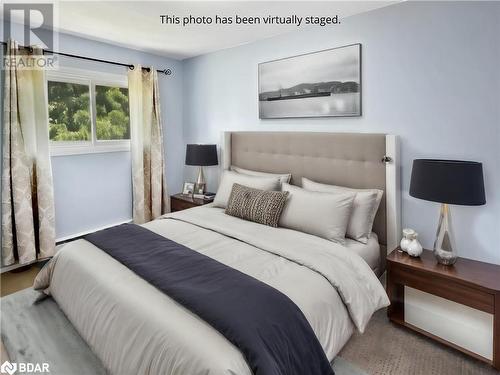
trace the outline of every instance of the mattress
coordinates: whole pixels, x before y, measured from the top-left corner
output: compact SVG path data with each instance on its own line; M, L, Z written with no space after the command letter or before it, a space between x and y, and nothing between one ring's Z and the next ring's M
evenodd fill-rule
M87 241L79 240L66 245L40 273L35 282L36 289L43 289L52 296L83 338L100 359L110 374L158 374L204 374L251 375L251 371L239 350L206 322L142 279L127 268ZM146 223L144 227L262 281L285 294L299 307L310 324L329 360L333 359L356 329L363 330L374 311L388 304L387 295L376 277L364 261L352 251L332 242L291 230L267 227L225 215L220 209L200 207L171 214L167 218Z
M358 255L369 265L371 269L375 272L377 271L380 263L380 247L376 233L372 232L367 244L362 243L351 239L346 239L346 247Z

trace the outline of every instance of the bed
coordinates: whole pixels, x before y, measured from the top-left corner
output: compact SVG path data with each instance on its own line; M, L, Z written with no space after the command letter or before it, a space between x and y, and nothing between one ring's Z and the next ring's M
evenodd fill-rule
M209 205L169 214L142 227L197 251L263 282L288 296L302 311L331 362L356 329L363 331L370 317L376 309L387 305L387 297L377 278L384 270L386 249L394 247L399 230L398 199L397 147L395 137L375 134L358 134L279 132L225 132L222 144L222 168L227 169L232 165L265 172L292 172L292 184L305 177L322 182L358 188L379 188L385 193L372 230L376 233L365 246L351 240L344 246L312 235L289 229L268 227L226 215L222 209ZM241 352L222 335L210 325L86 240L78 240L67 244L39 274L35 286L52 296L84 339L112 374L234 374L243 375L252 373Z

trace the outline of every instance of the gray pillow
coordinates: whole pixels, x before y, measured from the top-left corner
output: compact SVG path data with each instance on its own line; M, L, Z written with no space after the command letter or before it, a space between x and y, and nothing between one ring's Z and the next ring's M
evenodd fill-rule
M249 170L234 166L231 166L231 170L238 173L254 176L265 177L277 177L279 178L281 183L289 183L291 178L291 174L290 173L286 174L279 174L264 172Z
M217 193L214 199L214 206L219 207L226 208L232 188L234 183L262 190L279 190L280 184L278 177L264 177L250 176L230 171L224 171Z
M225 213L239 218L274 227L278 227L278 222L289 192L273 191L266 191L248 187L235 183L232 189Z
M279 226L289 228L321 237L341 244L345 244L345 234L350 216L355 193L334 194L309 191L286 183L282 185L282 190L289 192L289 197L279 221Z
M370 237L374 220L384 191L377 189L355 189L333 185L324 184L315 182L303 177L302 180L302 186L307 190L319 192L342 193L355 193L356 195L354 199L352 213L347 227L346 236L362 243L366 244Z

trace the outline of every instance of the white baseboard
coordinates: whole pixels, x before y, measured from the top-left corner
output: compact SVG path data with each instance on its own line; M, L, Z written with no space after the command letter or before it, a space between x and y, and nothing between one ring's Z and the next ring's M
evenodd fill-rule
M60 244L62 242L67 242L78 238L94 232L100 230L106 229L115 226L123 224L132 222L132 218L127 220L123 221L88 230L62 237L56 239L56 244ZM23 264L18 264L18 263L8 266L1 267L0 273L8 272L16 269L37 263L41 261L47 260L48 258L44 259L37 259L31 262Z
M36 259L36 260L26 263L22 264L18 264L18 263L12 265L6 266L1 267L0 272L0 274L3 273L11 271L16 269L19 268L27 266L40 262L41 260Z
M56 239L56 243L65 242L78 238L97 231L113 227L119 225L132 222L132 218L127 220L111 224L107 224L107 225L87 230L62 237Z

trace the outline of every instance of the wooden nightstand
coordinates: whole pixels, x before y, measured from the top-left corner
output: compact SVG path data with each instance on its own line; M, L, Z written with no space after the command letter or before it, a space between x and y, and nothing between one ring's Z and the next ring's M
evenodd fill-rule
M388 307L388 317L393 322L407 327L492 365L500 371L500 266L463 258L459 258L454 266L444 266L437 263L431 251L425 249L420 258L413 258L395 249L387 258L387 292L392 304ZM418 300L420 295L423 301L430 302L428 311ZM481 332L486 334L486 338L474 343ZM463 319L465 324L458 324L453 319ZM451 327L450 334L446 333L447 325ZM432 318L444 318L441 323ZM480 329L474 330L473 326L477 323ZM468 345L478 345L473 348L464 348ZM424 325L424 329L416 325ZM482 355L477 353L483 349ZM463 332L462 339L459 332Z
M213 200L206 200L198 198L192 198L190 195L176 194L170 197L171 201L171 212L180 211L186 209L204 205L213 202Z

